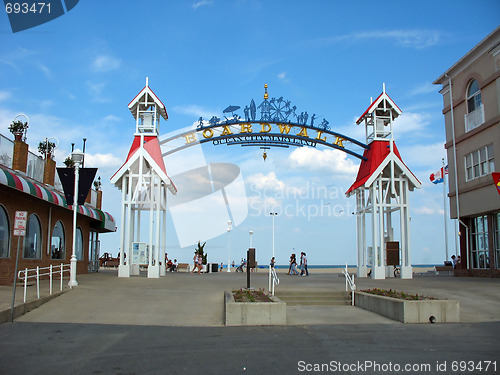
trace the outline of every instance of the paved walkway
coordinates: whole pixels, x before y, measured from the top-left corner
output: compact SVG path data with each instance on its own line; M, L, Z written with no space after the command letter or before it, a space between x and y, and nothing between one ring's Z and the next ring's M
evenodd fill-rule
M152 279L142 276L118 279L116 270L102 270L98 273L78 276L79 286L66 292L20 317L16 321L33 322L111 324L169 326L222 326L224 321L223 291L246 287L246 274L221 272L208 274L167 273L166 277ZM410 293L416 293L440 298L455 299L460 302L462 322L467 323L500 321L500 279L458 278L451 276L415 276L412 280L390 279L382 280L356 279L358 290L372 288L395 289ZM287 311L287 325L322 324L401 324L394 321L352 306L288 306ZM306 294L311 290L345 290L345 279L340 274L312 274L308 277L297 277L281 274L277 291L300 291ZM10 313L12 287L0 287L0 311ZM268 278L265 272L251 274L252 287L268 289ZM28 300L33 300L36 295L36 288L33 284L28 289ZM16 305L21 305L23 295L22 286L17 289ZM41 295L48 296L48 285L45 281L41 288Z
M306 373L373 374L445 374L472 373L491 374L500 372L500 358L498 354L500 323L499 280L442 276L418 276L411 280L390 279L384 280L358 279L358 289L376 287L460 300L462 324L402 324L352 306L287 306L288 326L223 327L223 291L246 286L245 274L223 273L200 275L177 273L156 280L144 277L118 278L115 271L102 271L97 274L79 275L80 285L16 319L14 324L8 323L0 324L0 374L49 374L69 372L73 375L86 374L218 374L301 374ZM345 280L335 274L312 274L309 278L281 275L277 291L344 290ZM0 287L0 308L10 307L12 288ZM267 274L252 274L252 286L267 289ZM459 372L459 366L465 365L474 367L473 371ZM33 286L28 294L33 295Z

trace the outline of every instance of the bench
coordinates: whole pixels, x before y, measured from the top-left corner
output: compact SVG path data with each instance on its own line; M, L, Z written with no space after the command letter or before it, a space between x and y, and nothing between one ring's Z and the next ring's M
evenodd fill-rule
M177 271L184 270L189 273L190 271L190 267L189 263L178 263L177 270Z
M453 275L454 274L454 270L453 266L435 266L435 271L436 275L445 274L449 275Z

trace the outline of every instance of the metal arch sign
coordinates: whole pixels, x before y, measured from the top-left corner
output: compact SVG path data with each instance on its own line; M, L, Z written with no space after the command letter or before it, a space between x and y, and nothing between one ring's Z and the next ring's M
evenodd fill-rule
M227 114L231 113L230 117L224 116L224 120L214 116L208 121L200 117L196 128L182 132L160 141L163 149L170 149L162 154L166 156L195 145L210 142L214 145L224 144L229 145L270 147L288 147L292 146L301 147L305 146L314 147L321 145L343 151L362 160L366 160L366 158L351 148L359 147L367 149L367 145L352 138L330 130L329 122L324 117L320 123L315 125L317 118L315 114L309 117L307 111L296 114L297 107L292 105L281 97L277 99L273 98L269 100L267 90L267 85L265 85L264 101L257 107L253 99L244 109L244 119L234 112L241 108L240 106L229 106L223 111ZM260 109L260 118L257 118L257 109Z

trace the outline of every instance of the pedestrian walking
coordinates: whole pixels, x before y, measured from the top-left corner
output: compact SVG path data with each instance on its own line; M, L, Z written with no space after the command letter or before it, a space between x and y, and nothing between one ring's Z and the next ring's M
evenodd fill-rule
M290 264L289 273L287 274L298 275L299 273L296 267L297 264L296 259L296 255L293 253L290 258Z
M305 252L301 252L301 261L302 267L301 276L309 276L308 272L307 263L307 257Z

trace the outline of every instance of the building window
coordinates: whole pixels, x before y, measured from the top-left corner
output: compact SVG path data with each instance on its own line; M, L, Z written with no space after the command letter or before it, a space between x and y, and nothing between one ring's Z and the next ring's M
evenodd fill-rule
M8 218L7 213L4 208L0 205L0 258L7 258L10 256L9 245L10 230Z
M470 113L476 110L482 104L481 99L481 92L480 92L478 84L476 80L472 80L469 85L467 92L467 112Z
M498 213L494 216L496 220L495 233L495 267L496 269L500 269L500 213Z
M24 246L23 257L26 259L41 259L41 248L42 244L41 229L40 223L38 218L34 213L28 217L26 235L24 241Z
M61 221L58 221L54 227L52 234L51 241L51 259L59 259L63 260L66 256L65 249L65 237L63 225Z
M489 260L488 237L488 230L487 215L472 218L471 241L472 248L471 250L472 264L472 268L489 268Z
M484 108L482 103L481 94L478 84L476 80L472 80L469 85L467 91L467 113L465 116L465 122L466 132L467 132L481 125L484 121Z
M491 144L476 150L469 154L465 155L465 161L466 181L469 181L491 173L495 171L494 162L493 145Z
M82 232L80 227L79 226L76 230L76 248L75 252L77 260L82 260L83 258L83 237Z

